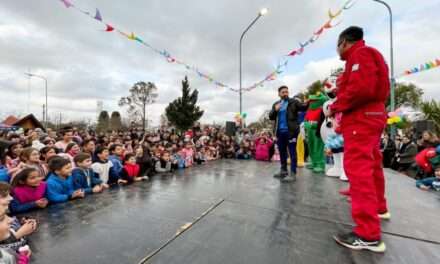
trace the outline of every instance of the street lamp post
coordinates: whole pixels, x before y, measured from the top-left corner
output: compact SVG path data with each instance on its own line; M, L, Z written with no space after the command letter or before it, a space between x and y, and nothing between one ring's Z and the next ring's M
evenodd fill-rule
M379 3L385 6L387 9L389 13L390 33L390 62L391 74L391 78L390 105L390 111L393 112L395 111L395 83L394 66L394 62L393 41L393 15L392 10L389 4L388 5L385 1L379 0L372 0ZM392 125L391 130L391 138L394 139L396 131L395 132L395 127L396 126Z
M32 78L33 77L41 79L45 81L45 119L44 117L45 128L47 131L48 123L48 89L47 78L43 76L30 73L26 73L24 74Z
M258 14L258 15L244 31L241 36L240 39L239 58L239 86L240 84L239 93L239 99L240 117L242 114L242 42L245 35L249 30L260 18L268 13L268 9L266 8L262 8Z

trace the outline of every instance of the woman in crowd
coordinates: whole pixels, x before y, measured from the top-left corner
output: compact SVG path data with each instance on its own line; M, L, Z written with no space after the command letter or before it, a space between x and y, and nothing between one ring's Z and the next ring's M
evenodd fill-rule
M417 147L415 143L406 135L402 137L402 143L395 156L395 160L397 164L397 169L399 172L408 173L408 171L411 167L411 166L415 161L415 157L417 154Z

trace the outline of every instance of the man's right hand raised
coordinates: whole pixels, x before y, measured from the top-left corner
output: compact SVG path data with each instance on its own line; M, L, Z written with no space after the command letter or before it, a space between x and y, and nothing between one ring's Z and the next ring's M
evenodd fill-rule
M282 102L278 103L275 105L275 111L279 111L281 107L282 104L280 103Z

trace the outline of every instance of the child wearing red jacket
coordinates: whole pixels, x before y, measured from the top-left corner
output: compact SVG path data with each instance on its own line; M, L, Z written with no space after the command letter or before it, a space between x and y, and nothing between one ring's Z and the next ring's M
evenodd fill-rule
M120 178L127 181L128 184L149 179L148 176L139 176L140 171L140 167L136 162L136 158L135 154L131 153L128 153L124 158L124 165L122 170L121 171Z

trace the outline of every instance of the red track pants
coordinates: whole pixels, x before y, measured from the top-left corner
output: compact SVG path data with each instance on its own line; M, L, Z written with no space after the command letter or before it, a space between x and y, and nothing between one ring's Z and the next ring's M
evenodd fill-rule
M344 168L349 180L352 210L352 217L356 225L353 232L362 238L369 240L379 240L381 237L381 231L380 220L377 214L388 212L385 196L385 182L382 165L382 155L380 151L380 139L384 126L376 122L373 124L358 124L343 128L344 146Z

